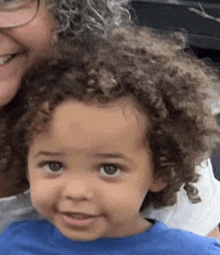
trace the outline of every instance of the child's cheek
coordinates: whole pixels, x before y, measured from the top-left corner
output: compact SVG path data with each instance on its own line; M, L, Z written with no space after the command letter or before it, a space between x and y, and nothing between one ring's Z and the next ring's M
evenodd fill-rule
M52 214L52 209L55 208L56 202L56 192L53 192L54 189L52 188L50 184L44 181L35 181L35 182L30 184L30 190L32 203L35 209L43 216L47 218L48 217L50 217L51 212Z

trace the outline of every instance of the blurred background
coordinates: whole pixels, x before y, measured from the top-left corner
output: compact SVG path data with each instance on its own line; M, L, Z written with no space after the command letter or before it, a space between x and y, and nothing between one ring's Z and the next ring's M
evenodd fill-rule
M220 74L220 0L166 0L133 0L131 4L132 6L131 12L132 14L132 18L138 25L150 27L160 32L173 31L186 31L188 39L188 47L192 49L196 55L200 58L210 59L219 70L219 76ZM211 159L215 176L220 182L220 145L219 143L214 151ZM215 114L220 126L220 98L219 101L214 105L213 112ZM219 86L219 93L220 91L220 84Z

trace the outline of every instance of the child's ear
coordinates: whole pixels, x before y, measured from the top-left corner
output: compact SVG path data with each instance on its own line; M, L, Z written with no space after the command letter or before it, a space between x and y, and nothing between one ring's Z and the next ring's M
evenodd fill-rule
M149 191L154 192L158 192L162 190L166 187L167 183L165 182L164 181L162 178L157 178L159 179L154 179L151 184L149 190Z

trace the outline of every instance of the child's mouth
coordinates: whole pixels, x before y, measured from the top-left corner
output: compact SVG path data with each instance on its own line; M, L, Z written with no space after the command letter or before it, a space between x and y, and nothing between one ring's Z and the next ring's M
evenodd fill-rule
M90 218L95 217L90 215L85 214L75 213L65 213L65 216L66 214L69 218L70 217L74 219L78 219L81 220Z
M68 225L72 227L81 228L89 227L92 224L97 220L98 216L92 215L81 213L62 213L62 215L64 222Z

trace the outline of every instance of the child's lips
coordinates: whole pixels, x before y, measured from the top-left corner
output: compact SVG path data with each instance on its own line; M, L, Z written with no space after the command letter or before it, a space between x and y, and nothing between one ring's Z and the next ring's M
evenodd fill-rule
M62 212L62 217L65 223L70 226L74 228L84 228L89 227L97 221L97 219L101 216L97 215L93 215L84 213L66 212Z
M96 217L96 215L86 214L87 213L72 212L64 212L62 213L70 217L77 219L85 219L89 218Z

